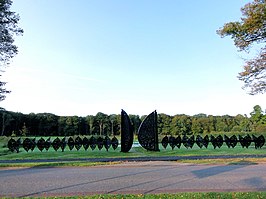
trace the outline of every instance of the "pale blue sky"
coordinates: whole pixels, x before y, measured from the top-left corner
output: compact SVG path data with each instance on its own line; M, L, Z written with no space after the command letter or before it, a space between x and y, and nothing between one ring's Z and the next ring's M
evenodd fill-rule
M265 95L251 96L241 89L242 83L237 79L237 75L242 69L244 53L238 52L230 38L220 38L215 31L226 22L239 20L241 16L240 7L250 1L244 0L94 0L24 0L14 2L12 9L21 15L20 25L25 31L24 36L16 38L16 43L19 48L19 53L3 76L8 83L6 87L13 91L0 105L8 110L26 113L50 112L59 115L74 115L85 116L99 112L118 114L123 107L129 114L145 115L156 109L160 113L164 113L172 115L184 113L190 115L201 113L217 115L228 114L232 115L250 113L257 103L266 109Z

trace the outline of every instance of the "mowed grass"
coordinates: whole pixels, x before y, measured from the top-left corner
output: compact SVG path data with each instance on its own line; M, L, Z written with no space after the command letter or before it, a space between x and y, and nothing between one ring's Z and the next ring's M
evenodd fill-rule
M6 146L7 144L8 138L2 137L0 139L0 160L5 160L38 159L71 159L82 158L80 159L89 158L106 158L144 157L172 156L177 156L181 157L186 156L206 156L225 155L229 155L233 156L238 155L266 155L266 144L260 149L255 149L254 145L251 145L248 149L242 148L239 143L235 148L228 148L225 144L220 148L214 149L211 143L209 144L208 148L200 148L195 144L191 150L191 148L187 149L182 145L180 149L176 148L175 147L173 151L169 145L165 150L160 144L160 152L154 152L148 151L141 147L134 147L127 153L121 153L119 147L114 151L111 146L108 152L104 147L101 151L96 147L95 151L90 149L86 150L82 148L78 151L74 148L71 152L67 146L63 153L60 148L57 152L51 146L48 151L44 150L43 152L39 151L36 146L35 151L26 152L22 147L19 153L14 153L10 152Z

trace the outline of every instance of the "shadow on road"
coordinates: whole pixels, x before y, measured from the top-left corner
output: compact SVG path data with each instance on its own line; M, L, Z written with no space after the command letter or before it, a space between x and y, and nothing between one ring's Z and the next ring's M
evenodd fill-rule
M199 178L204 178L221 174L222 173L228 172L238 169L243 168L248 166L250 165L245 164L242 164L238 165L222 165L209 168L193 171L191 172Z

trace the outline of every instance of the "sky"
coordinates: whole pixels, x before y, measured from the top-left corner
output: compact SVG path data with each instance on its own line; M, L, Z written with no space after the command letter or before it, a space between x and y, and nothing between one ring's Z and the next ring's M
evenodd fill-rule
M81 116L94 115L98 112L109 114L119 114L122 108L129 114L146 115L155 110L159 113L163 113L171 115L180 114L192 115L202 113L210 115L226 115L249 114L255 105L260 105L264 111L266 107L265 95L250 96L241 88L243 84L237 77L238 73L242 71L243 58L249 56L243 52L239 52L230 38L221 38L216 32L224 23L239 20L241 16L240 8L250 1L244 0L200 0L74 0L25 0L13 2L12 9L20 15L20 21L19 26L24 29L24 35L16 38L16 42L19 52L10 65L2 75L4 80L8 82L6 88L12 91L0 105L7 110L25 113L52 113L58 115L76 115Z

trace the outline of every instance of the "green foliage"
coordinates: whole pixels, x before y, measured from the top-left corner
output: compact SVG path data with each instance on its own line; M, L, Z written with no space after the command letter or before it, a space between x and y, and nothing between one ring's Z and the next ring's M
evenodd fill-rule
M260 93L266 93L266 50L265 46L266 36L266 5L265 0L253 0L253 2L246 4L241 10L243 16L239 22L231 22L224 24L225 25L216 32L222 37L229 36L234 40L235 46L239 48L241 51L248 50L255 43L259 43L263 44L259 53L258 56L250 60L247 60L244 66L244 71L239 74L239 79L244 82L244 88L250 89L249 94L253 95Z
M102 113L97 113L95 116L89 115L85 117L71 116L59 116L49 113L40 113L36 114L32 113L28 114L17 113L4 110L0 110L0 129L1 135L9 136L13 133L14 136L20 136L21 132L25 132L27 136L63 136L86 135L98 135L107 136L120 135L120 130L121 116L114 114L109 115ZM250 118L246 115L228 116L230 115L217 116L202 114L191 116L183 114L171 116L166 114L158 114L158 134L162 136L165 135L176 135L207 134L219 132L224 132L228 133L233 132L244 133L253 132L266 133L266 115L260 106L256 105L253 109L254 109L250 114ZM137 115L129 115L129 116L134 127L134 133L137 134L137 131L141 122L141 118L145 118Z
M0 41L0 71L3 71L3 68L9 64L11 59L16 55L18 51L16 45L14 45L14 35L20 35L24 32L23 31L22 29L18 27L19 15L14 12L10 11L10 8L12 4L12 0L0 0L0 34L1 32ZM5 94L10 93L10 91L8 91L4 88L3 88L6 83L0 81L0 101L4 100L5 98Z

